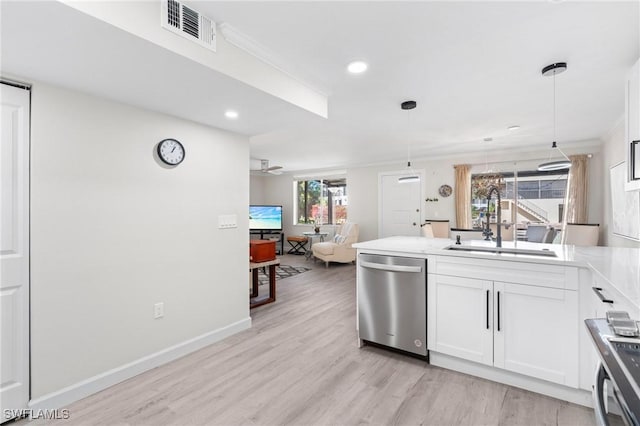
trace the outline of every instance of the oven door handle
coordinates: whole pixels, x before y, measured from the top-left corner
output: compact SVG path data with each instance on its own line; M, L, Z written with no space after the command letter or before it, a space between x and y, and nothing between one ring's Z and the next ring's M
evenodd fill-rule
M595 380L595 384L593 388L594 408L597 426L609 426L605 404L606 397L604 382L608 377L605 369L601 361L599 361L596 369Z

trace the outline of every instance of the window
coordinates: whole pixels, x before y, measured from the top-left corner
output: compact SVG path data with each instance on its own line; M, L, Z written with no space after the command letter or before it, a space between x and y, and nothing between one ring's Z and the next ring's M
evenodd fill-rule
M297 211L297 224L341 224L347 221L347 208L348 202L346 178L337 178L335 179L301 180L295 182L295 195Z
M512 172L473 174L471 179L472 195L472 223L474 228L480 228L486 225L487 207L486 195L490 186L499 186L502 199L502 220L518 224L533 223L553 224L562 222L562 207L566 192L568 171L539 172L535 171L521 171L516 174ZM495 206L492 200L488 213L491 219L495 221Z

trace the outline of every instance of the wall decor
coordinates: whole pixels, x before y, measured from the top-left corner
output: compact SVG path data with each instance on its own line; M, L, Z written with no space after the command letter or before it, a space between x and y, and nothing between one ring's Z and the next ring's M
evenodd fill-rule
M175 166L179 164L184 160L185 154L185 150L182 144L178 141L174 139L163 139L157 146L157 152L160 159L165 163L172 166Z
M439 194L443 197L449 197L452 193L452 188L450 185L444 184L445 185L441 185L438 190Z
M612 232L616 235L633 240L640 241L640 191L625 191L626 169L626 163L622 162L610 168L610 185L612 208Z
M437 202L439 201L438 198L427 198L426 197L425 202Z

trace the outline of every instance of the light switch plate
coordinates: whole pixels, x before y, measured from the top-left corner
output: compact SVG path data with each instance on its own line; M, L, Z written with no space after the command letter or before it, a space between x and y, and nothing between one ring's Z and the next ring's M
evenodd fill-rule
M229 214L227 215L219 215L218 220L218 225L219 229L224 229L237 228L237 215L235 214Z

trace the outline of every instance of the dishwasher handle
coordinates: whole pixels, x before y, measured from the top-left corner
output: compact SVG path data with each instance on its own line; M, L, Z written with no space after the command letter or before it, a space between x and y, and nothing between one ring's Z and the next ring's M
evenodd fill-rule
M380 270L384 271L397 272L420 273L422 272L422 266L411 266L397 265L374 263L375 262L360 261L360 266L367 268Z

